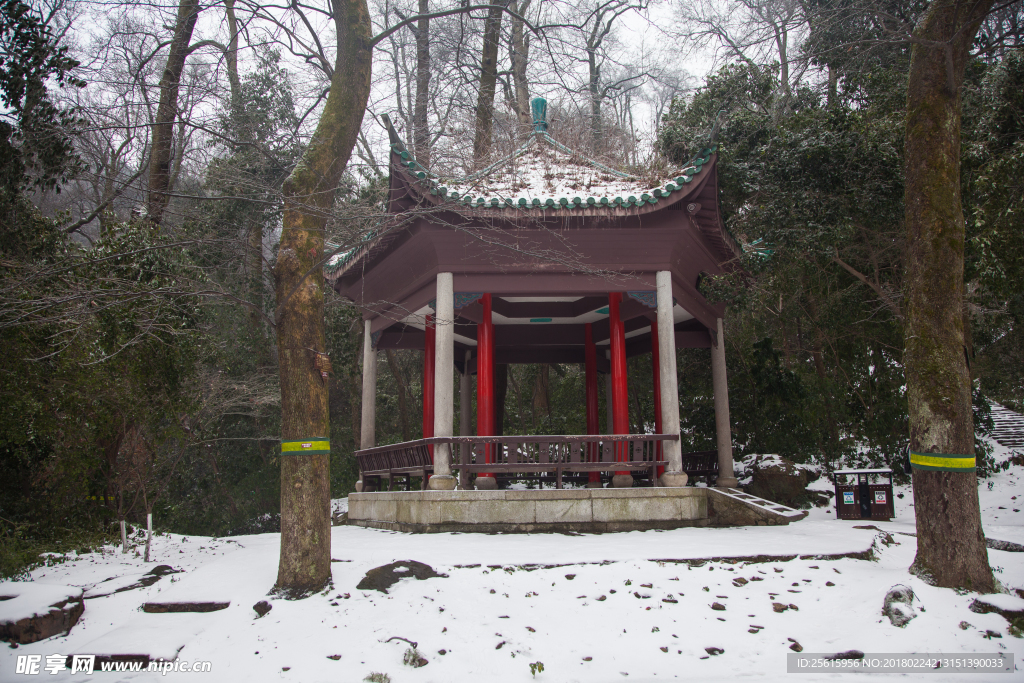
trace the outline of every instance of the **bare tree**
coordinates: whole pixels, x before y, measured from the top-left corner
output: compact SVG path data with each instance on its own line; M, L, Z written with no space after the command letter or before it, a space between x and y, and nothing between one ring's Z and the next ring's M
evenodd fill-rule
M758 68L763 64L777 61L780 69L779 84L783 94L782 102L788 102L793 88L800 80L807 66L800 53L799 43L806 34L807 22L803 4L797 0L698 0L694 2L679 2L676 6L680 24L675 35L686 38L696 50L713 46L716 52Z
M508 7L510 0L495 0L496 4L489 10L485 25L480 65L480 76L477 105L473 157L479 163L486 159L490 151L491 146L498 64L499 42L503 9Z

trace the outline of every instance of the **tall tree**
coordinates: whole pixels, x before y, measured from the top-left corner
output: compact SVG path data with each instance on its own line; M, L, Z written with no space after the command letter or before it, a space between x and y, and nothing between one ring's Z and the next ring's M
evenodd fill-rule
M414 33L416 42L416 90L413 117L413 139L415 152L418 160L425 166L429 167L430 161L430 139L428 123L428 109L430 80L431 76L429 19L425 16L429 11L429 0L419 0L418 10L421 17L418 22Z
M521 124L528 127L532 122L530 107L529 85L527 79L527 68L529 60L530 36L524 29L523 20L512 18L509 45L512 78L514 92L511 98L514 110ZM524 16L528 11L532 0L522 0L517 4L511 4L512 10Z
M281 442L329 440L328 387L314 361L325 351L323 278L320 273L326 224L342 176L358 136L370 91L372 46L370 17L365 0L335 0L331 2L336 33L336 52L329 94L310 144L283 187L285 214L277 260L274 270L277 301L276 319L281 391ZM331 579L329 461L328 454L296 455L285 453L281 459L281 543L277 590L298 597L323 588Z
M281 441L297 444L299 454L304 443L329 440L328 387L320 369L325 348L323 269L325 230L341 179L358 138L371 87L372 51L375 45L404 27L425 18L443 17L485 9L491 10L495 5L470 5L407 18L373 37L366 0L331 0L336 36L336 55L333 65L325 69L330 75L331 88L310 144L283 187L284 223L274 272L277 306L275 317L278 344L281 393ZM328 454L285 455L281 459L281 546L276 590L295 598L323 588L331 579L330 554L329 463Z
M160 95L155 118L152 127L151 154L149 176L149 193L147 203L147 218L155 224L159 224L169 201L172 178L171 168L173 147L172 143L174 126L178 116L178 97L181 78L187 57L197 47L190 44L200 9L198 0L180 0L167 58L159 86Z
M496 89L498 60L498 51L501 34L501 22L504 8L508 7L510 0L498 0L490 7L485 23L480 66L480 73L474 143L474 161L484 161L490 152L493 130L494 102Z
M933 0L914 29L908 88L905 142L905 215L907 234L905 361L910 427L910 444L914 466L913 481L918 547L912 570L940 585L988 592L995 589L981 524L976 475L972 467L963 472L966 462L974 460L974 428L964 322L964 226L960 178L962 85L972 42L993 4L992 0Z

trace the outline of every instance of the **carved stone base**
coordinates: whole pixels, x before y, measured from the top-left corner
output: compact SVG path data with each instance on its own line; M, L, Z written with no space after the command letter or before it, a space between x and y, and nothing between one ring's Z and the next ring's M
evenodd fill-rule
M716 480L716 488L736 488L738 485L738 479L734 477L730 478L728 477L718 477Z
M428 481L427 488L431 490L454 490L458 481L452 475L432 475Z
M662 474L660 481L661 485L665 487L685 487L688 481L688 475L684 472L669 472L667 471Z
M627 474L625 475L613 475L611 484L613 488L631 488L633 485L633 479L632 475Z
M478 476L475 481L475 488L478 490L496 490L497 486L496 477L488 477Z

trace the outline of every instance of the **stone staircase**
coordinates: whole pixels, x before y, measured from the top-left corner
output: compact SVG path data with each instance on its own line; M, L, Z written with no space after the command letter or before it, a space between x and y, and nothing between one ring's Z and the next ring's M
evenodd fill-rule
M1008 448L1024 448L1024 416L1006 408L996 402L990 402L991 413L994 424L992 436L996 442Z
M808 515L807 511L798 510L748 494L739 489L723 488L707 488L709 520L712 526L785 525L803 519Z

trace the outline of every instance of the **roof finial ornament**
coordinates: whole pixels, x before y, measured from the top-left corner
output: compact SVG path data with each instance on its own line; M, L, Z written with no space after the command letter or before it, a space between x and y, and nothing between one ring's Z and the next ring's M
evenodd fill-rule
M535 134L541 134L546 133L548 126L546 119L547 102L544 98L538 97L531 100L531 107Z

